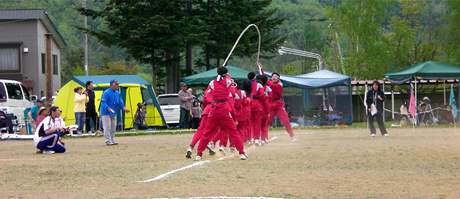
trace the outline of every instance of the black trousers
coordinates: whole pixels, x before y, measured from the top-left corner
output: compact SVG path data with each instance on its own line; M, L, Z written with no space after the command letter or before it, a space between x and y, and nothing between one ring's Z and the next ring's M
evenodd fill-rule
M190 111L182 107L180 109L180 128L185 128L183 129L191 128L191 118Z
M368 122L371 134L376 134L376 130L374 126L374 120L376 120L378 124L380 131L382 135L387 134L387 132L384 124L383 117L382 113L380 112L379 112L373 116L372 116L370 112L368 112Z
M90 131L90 130L94 133L95 130L98 130L97 126L98 126L97 118L97 114L95 110L87 110L86 113L86 132Z

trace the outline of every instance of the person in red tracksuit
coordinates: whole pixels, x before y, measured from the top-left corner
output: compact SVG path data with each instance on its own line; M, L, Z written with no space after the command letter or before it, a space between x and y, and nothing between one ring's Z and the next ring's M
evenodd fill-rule
M267 76L263 75L258 75L257 78L264 88L264 94L262 102L263 107L263 111L261 117L261 144L265 144L268 143L268 133L270 122L269 118L270 120L271 101L272 97L271 96L271 89L267 84L267 80L268 82Z
M280 76L278 73L274 72L273 74L272 72L272 78L269 82L272 92L272 98L270 116L270 120L269 118L270 124L276 115L278 117L281 122L286 128L287 131L289 135L293 141L295 140L293 130L290 123L287 112L286 111L284 105L285 105L283 99L283 88L282 84L280 80Z
M199 161L202 160L202 154L204 150L209 142L211 137L216 130L220 128L223 133L227 133L231 141L239 152L241 160L246 160L247 156L244 151L244 146L238 133L236 127L234 120L231 113L231 109L228 104L229 100L230 87L232 82L224 77L228 71L226 67L218 67L217 70L218 76L216 80L212 80L209 85L211 90L210 94L213 100L211 105L211 109L207 117L208 117L205 131L203 132L202 137L199 144L197 154L195 160Z
M235 105L235 109L237 110L238 114L237 119L238 121L237 128L244 143L250 140L251 127L250 125L251 113L251 109L250 105L251 101L249 96L251 92L251 83L248 79L243 82L244 83L239 85L239 89L237 93L237 95L239 99Z
M207 123L207 117L211 108L212 107L208 105L212 102L211 96L207 93L211 92L209 88L207 88L204 93L203 103L203 107L204 109L202 113L202 119L198 128L192 139L192 140L186 153L186 158L191 158L193 149L197 142L200 140ZM209 153L210 155L214 155L215 153L212 149L208 147Z
M261 145L261 136L262 122L264 111L264 96L265 90L260 81L256 81L251 83L251 99L252 97L251 106L251 115L252 135L253 143L258 144L256 145Z
M236 122L236 117L235 102L236 104L235 95L237 90L237 86L233 79L232 79L230 74L228 73L225 77L225 79L229 80L231 83L231 85L229 89L230 91L228 102L228 105L231 111L230 112L235 122ZM224 152L224 148L228 146L229 142L229 134L225 133L220 133L219 140L219 151ZM230 144L233 148L233 143L230 142Z

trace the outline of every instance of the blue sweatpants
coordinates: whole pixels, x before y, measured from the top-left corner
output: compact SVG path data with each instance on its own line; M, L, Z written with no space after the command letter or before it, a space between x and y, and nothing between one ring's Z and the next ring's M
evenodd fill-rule
M61 134L60 132L57 132L52 134L41 138L42 139L38 142L37 147L39 150L46 151L53 151L57 153L64 153L66 150L64 146L60 143L58 141Z

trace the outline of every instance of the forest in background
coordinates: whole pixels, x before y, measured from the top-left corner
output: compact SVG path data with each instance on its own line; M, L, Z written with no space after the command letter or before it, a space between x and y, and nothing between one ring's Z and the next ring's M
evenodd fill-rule
M238 34L249 23L262 23L264 47L262 63L267 70L294 75L314 71L319 63L315 60L286 55L281 56L275 52L280 45L322 54L325 59L327 69L350 75L355 79L381 79L385 72L398 70L409 65L428 60L435 60L460 65L460 1L454 0L280 0L266 1L218 0L214 1L180 0L137 1L133 4L119 4L112 0L87 0L87 6L93 13L78 10L82 4L81 0L2 0L0 4L0 8L45 8L67 42L62 61L64 83L74 75L83 74L83 48L82 41L83 13L90 15L88 31L93 31L89 40L89 52L90 74L138 74L150 81L156 81L159 93L165 92L165 82L174 83L184 76L206 70L221 64ZM107 20L116 15L141 21L145 18L143 30L148 30L138 35L131 33L128 37L132 42L111 41L96 33L106 32L108 34L125 33L110 26ZM256 68L255 63L256 38L252 31L237 49L229 64L252 70ZM152 41L148 46L130 46L131 43L138 45L134 37L142 35L141 40ZM157 30L165 24L175 33L173 36ZM168 81L169 70L176 69L175 77ZM115 6L116 10L108 10L108 5ZM123 6L131 10L123 13Z

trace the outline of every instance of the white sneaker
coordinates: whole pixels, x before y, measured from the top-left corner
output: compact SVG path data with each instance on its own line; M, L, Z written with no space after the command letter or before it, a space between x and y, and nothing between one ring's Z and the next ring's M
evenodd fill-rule
M200 156L196 156L195 159L195 161L202 161L202 157Z
M376 134L372 134L369 136L374 137L376 136Z
M240 160L247 160L248 158L246 154L240 154Z
M230 147L230 152L233 153L236 151L235 147Z
M46 150L41 153L46 154L53 154L56 152L51 150L50 150Z
M209 142L208 145L209 148L214 149L215 148L215 144L213 142Z
M291 137L291 142L296 142L297 140L297 138L295 137Z
M220 152L224 152L224 147L220 146L219 149Z
M382 135L385 137L389 136L387 132L386 134Z

